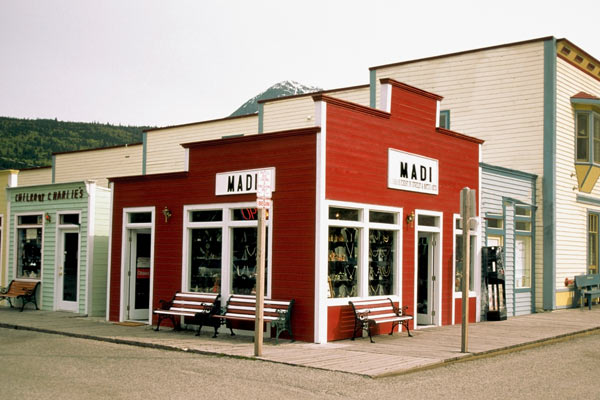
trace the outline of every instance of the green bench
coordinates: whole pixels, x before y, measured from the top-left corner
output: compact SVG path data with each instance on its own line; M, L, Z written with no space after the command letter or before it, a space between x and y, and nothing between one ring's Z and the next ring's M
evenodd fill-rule
M587 274L583 275L575 276L575 287L579 294L579 299L581 299L581 308L583 308L583 297L587 300L588 307L591 311L592 298L600 297L600 274Z

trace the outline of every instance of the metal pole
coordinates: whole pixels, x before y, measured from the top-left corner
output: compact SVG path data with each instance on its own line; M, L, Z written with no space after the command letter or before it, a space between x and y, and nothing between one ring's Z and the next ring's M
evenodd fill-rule
M469 321L468 317L469 313L469 292L470 270L470 219L473 214L473 206L471 199L471 190L467 187L462 189L461 194L461 214L463 238L463 269L462 292L462 310L461 353L468 353L468 327Z
M263 320L264 298L264 289L265 285L264 281L265 273L265 268L266 228L266 214L267 210L263 208L258 208L258 215L257 254L256 283L256 313L255 324L254 347L254 356L262 356L263 332Z

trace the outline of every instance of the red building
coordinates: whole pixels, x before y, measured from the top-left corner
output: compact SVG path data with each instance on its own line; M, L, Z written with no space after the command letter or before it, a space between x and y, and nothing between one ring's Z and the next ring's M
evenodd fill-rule
M320 343L352 336L353 316L348 300L373 296L389 297L415 314L414 327L451 324L460 318L460 300L454 293L461 274L456 274L455 246L458 232L459 192L465 186L479 190L479 157L481 140L436 127L441 97L392 80L382 80L383 111L321 95L314 96L317 127L186 144L188 160L186 172L113 179L113 214L110 266L109 320L152 320L151 312L160 299L170 299L177 290L219 291L225 301L231 293L252 294L256 261L256 172L267 168L273 175L268 231L266 296L275 299L295 299L292 323L295 339ZM475 317L476 296L471 297L472 321Z

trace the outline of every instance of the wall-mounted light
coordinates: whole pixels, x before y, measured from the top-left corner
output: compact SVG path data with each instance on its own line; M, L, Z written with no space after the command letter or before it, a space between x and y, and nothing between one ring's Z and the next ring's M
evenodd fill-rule
M51 223L52 221L51 215L48 213L45 214L45 219L47 223Z
M167 223L169 219L172 215L172 213L168 208L166 205L162 211L162 212L165 218L165 223Z
M406 222L408 225L409 223L411 227L414 227L414 222L415 214L413 210L411 213L406 216Z

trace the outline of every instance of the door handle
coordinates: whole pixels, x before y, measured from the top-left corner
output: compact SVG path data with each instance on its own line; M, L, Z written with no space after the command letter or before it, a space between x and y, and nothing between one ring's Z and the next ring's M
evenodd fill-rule
M58 275L61 276L63 275L63 269L61 266L58 271Z

